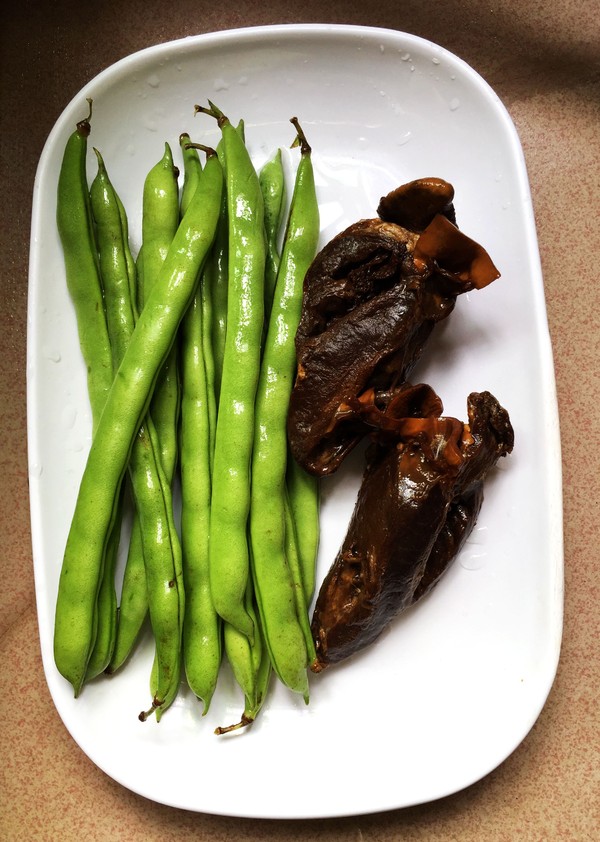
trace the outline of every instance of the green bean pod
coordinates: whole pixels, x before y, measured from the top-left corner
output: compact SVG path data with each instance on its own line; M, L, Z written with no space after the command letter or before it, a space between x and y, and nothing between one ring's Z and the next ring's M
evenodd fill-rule
M129 240L129 226L126 211L118 193L115 193L121 220L122 235L129 285L130 299L135 318L137 318L137 275L136 264L130 249Z
M138 309L142 307L145 299L154 284L173 238L179 222L177 170L174 165L170 146L166 142L163 157L150 170L144 182L142 206L142 244L138 256L137 285L131 299ZM137 640L148 611L144 566L142 532L139 525L139 512L135 509L129 549L123 578L115 654L109 666L111 672L115 670L127 659ZM157 434L161 462L168 483L172 483L178 456L179 384L177 366L177 350L175 345L158 377L151 403L150 411Z
M244 605L244 597L249 577L249 558L247 524L250 502L250 467L254 430L254 404L259 373L264 309L264 277L265 253L263 201L258 178L245 144L229 120L211 104L210 109L196 108L217 118L221 129L225 159L226 187L229 220L228 293L227 329L217 420L212 491L209 558L210 583L214 606L221 617L251 639L254 634L254 625Z
M103 284L106 318L113 359L113 367L116 371L123 354L126 341L123 334L123 326L133 326L133 316L130 298L130 286L131 256L124 229L125 211L109 179L100 153L94 149L99 168L90 188L90 205L95 225L100 271ZM110 664L116 640L117 618L117 600L115 584L115 572L120 539L122 512L122 492L115 516L115 521L107 547L103 574L96 609L96 638L87 667L86 680L90 680L105 670Z
M151 679L152 707L138 715L143 722L153 712L158 722L174 700L179 690L181 673L183 624L185 607L185 593L182 568L182 551L174 520L171 488L161 463L158 437L151 417L148 413L137 437L144 436L144 447L133 447L130 459L130 472L134 492L140 513L140 523L144 545L144 559L150 619L155 643L155 654ZM151 516L146 520L144 516L146 512ZM155 534L149 531L155 527Z
M236 724L216 727L215 734L222 734L237 730L252 723L261 709L266 693L270 668L270 660L264 642L255 604L252 585L249 580L246 596L246 608L253 621L255 628L255 634L252 644L246 636L228 623L224 623L224 644L226 655L236 681L244 695L244 708L240 719Z
M176 234L160 274L139 317L128 347L114 379L94 436L82 478L63 558L56 605L54 637L54 655L57 669L72 684L76 696L80 693L93 643L93 614L103 568L104 553L114 518L115 503L136 435L148 408L158 374L172 346L181 320L193 296L201 269L212 244L218 217L222 187L222 171L216 155L211 155L204 169L202 181Z
M201 176L202 166L197 148L191 142L190 136L186 131L179 136L179 143L183 159L184 169L184 178L180 201L180 216L183 217L198 185Z
M289 400L296 367L295 336L300 317L304 276L315 255L319 233L319 215L310 148L297 122L293 119L301 144L301 155L297 170L270 319L264 350L256 401L256 416L252 470L252 494L250 516L251 559L255 590L263 628L273 667L280 679L291 689L302 694L308 700L307 665L314 655L308 620L308 612L295 549L291 516L287 510L286 473L288 447L286 423Z
M286 191L281 149L278 149L273 158L266 162L259 172L259 179L264 201L264 206L266 246L265 283L265 318L268 319L272 303L280 260L279 245L279 236L285 210Z
M206 379L206 395L209 420L209 444L211 463L214 450L214 440L216 424L215 368L212 339L213 305L212 294L214 258L217 235L215 235L215 242L205 265L198 293L201 301L202 343L201 351ZM180 140L184 161L184 182L181 200L181 214L184 215L189 200L197 185L201 170L201 164L196 145L191 142L189 136L185 133L180 136Z
M89 116L78 123L76 129L67 140L59 173L57 192L57 225L63 251L67 286L75 312L80 346L87 371L87 384L94 430L97 424L113 380L112 353L105 316L102 287L86 172L86 161L92 103L88 100L90 108Z
M316 562L320 537L320 494L319 479L307 473L295 460L288 449L287 470L286 481L289 503L294 522L296 534L298 536L297 547L306 602L310 604L315 588Z
M170 485L161 464L158 441L153 421L147 414L134 442L131 453L129 471L136 504L135 514L139 520L150 614L156 644L157 682L154 707L161 712L179 684L181 632L172 630L180 628L184 609L179 540L174 526ZM135 325L135 316L131 298L126 251L123 241L122 210L100 154L96 149L98 173L91 186L90 195L97 231L101 272L103 277L107 319L115 369L119 366L129 346ZM101 595L110 565L106 562ZM98 637L100 632L103 615L99 612ZM93 652L89 662L96 660ZM108 664L112 653L108 653Z
M211 259L207 266L207 272L209 276L207 280L211 293L212 310L211 319L211 339L213 351L214 369L214 388L216 404L219 400L227 326L228 275L229 225L226 192L224 190L220 218L212 253ZM217 151L225 174L226 163L222 139L217 146ZM235 128L241 139L245 143L245 127L242 119Z
M144 183L142 210L142 271L138 284L138 299L143 303L155 284L180 222L179 201L178 170L174 163L170 145L165 142L164 153L160 161L149 172ZM151 414L159 440L162 464L169 483L172 479L177 461L178 445L179 383L177 367L177 346L175 343L159 375L151 404Z
M132 652L141 632L148 614L148 599L143 551L143 542L139 518L137 514L133 519L129 545L121 589L120 603L115 641L112 656L106 671L111 674L118 670L126 661Z
M186 606L183 629L184 666L188 683L194 694L204 702L204 714L208 710L216 684L221 660L221 621L213 605L210 589L208 562L211 490L211 476L210 423L207 392L208 388L203 352L203 316L199 291L197 292L183 320L181 331L181 369L182 391L180 441L181 453L180 467L182 508L181 515L181 530Z

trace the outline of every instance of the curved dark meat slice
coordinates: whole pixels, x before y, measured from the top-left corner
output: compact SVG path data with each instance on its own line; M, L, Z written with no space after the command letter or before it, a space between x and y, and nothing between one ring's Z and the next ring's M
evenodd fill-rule
M500 274L483 248L460 232L446 216L437 213L421 233L381 219L361 220L338 235L317 255L305 277L302 314L296 337L298 367L288 414L288 436L292 455L307 472L317 475L332 474L369 428L366 418L352 413L364 394L398 392L409 377L435 324L450 314L460 293L488 284ZM419 194L418 220L411 220L404 206L404 218L416 226L425 220L421 206L433 179L413 183L408 197ZM432 208L441 208L441 198Z
M468 425L453 418L396 419L395 439L373 445L345 540L319 591L312 620L312 629L317 655L313 668L317 673L328 665L342 660L373 643L396 616L426 594L449 567L474 525L481 505L484 478L500 457L512 451L514 435L508 414L489 392L471 394L468 399Z

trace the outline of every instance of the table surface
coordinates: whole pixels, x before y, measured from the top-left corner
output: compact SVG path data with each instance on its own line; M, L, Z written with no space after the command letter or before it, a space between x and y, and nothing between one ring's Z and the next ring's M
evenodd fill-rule
M2 12L1 47L2 195L3 199L0 334L0 397L3 439L0 479L4 582L0 595L0 757L0 837L5 840L137 839L354 840L596 840L600 819L598 687L600 683L598 584L600 461L598 411L593 407L600 394L598 355L600 293L596 265L600 250L600 18L595 0L543 4L530 0L480 3L476 0L449 0L443 4L382 0L374 6L343 0L323 4L310 0L298 4L274 0L267 10L241 0L234 5L122 0L86 4L67 0L44 3L22 0ZM344 23L385 27L424 36L464 58L491 84L509 110L521 138L532 190L554 354L562 435L564 497L565 603L563 644L557 676L544 709L527 738L501 766L470 788L431 804L369 816L302 822L250 821L184 812L150 802L121 787L93 765L71 739L54 709L44 677L39 648L30 539L26 437L26 310L31 202L35 170L45 139L64 107L89 79L117 60L139 49L188 35L243 26L298 22Z

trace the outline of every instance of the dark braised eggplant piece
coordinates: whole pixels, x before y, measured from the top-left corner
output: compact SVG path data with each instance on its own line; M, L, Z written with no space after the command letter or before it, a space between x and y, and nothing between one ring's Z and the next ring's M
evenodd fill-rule
M312 475L332 474L369 428L363 413L355 411L372 395L395 394L403 388L435 324L450 315L459 294L488 284L500 276L485 249L463 234L449 219L454 217L451 186L439 179L424 179L405 185L382 199L379 207L386 219L366 219L354 224L332 239L314 259L305 279L302 315L296 337L298 368L288 413L288 436L293 457ZM404 226L387 219L403 219Z
M319 672L328 665L342 660L373 643L396 616L430 591L450 565L474 526L481 506L485 476L501 457L512 451L514 436L508 413L489 392L471 394L467 402L468 424L451 417L397 418L392 438L380 437L368 453L368 462L345 540L319 591L312 620L312 629L317 655L313 670Z
M453 205L454 189L452 185L442 179L436 178L417 179L401 186L381 198L377 211L378 216L385 221L393 222L412 231L419 232L423 231L437 214L445 215L452 223L456 224L455 210Z

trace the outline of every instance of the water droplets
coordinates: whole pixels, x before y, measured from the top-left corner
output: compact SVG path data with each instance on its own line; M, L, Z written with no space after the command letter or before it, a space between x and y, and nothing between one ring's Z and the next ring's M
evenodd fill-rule
M462 553L459 557L459 562L462 567L467 570L474 571L482 568L486 561L488 553L484 551L468 551Z
M53 346L49 345L44 345L41 350L43 358L50 361L54 363L59 363L62 358L61 354L59 350Z
M160 85L160 77L156 74L151 74L146 81L148 86L152 88L157 89Z
M449 108L451 111L455 111L459 109L460 105L460 100L456 97L455 97L450 100L448 104Z

